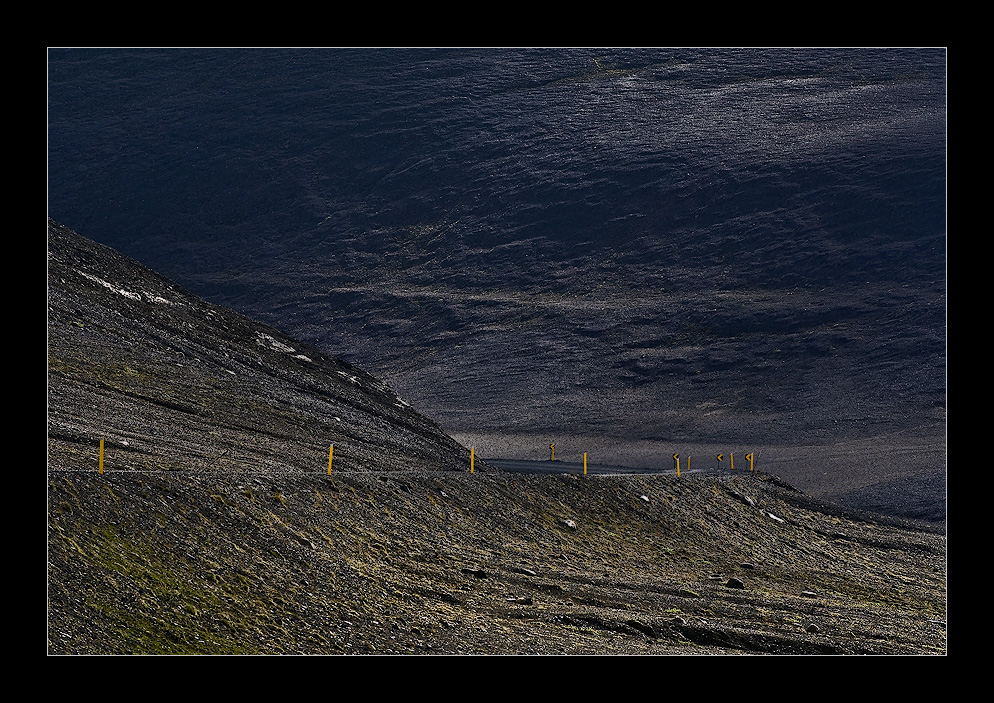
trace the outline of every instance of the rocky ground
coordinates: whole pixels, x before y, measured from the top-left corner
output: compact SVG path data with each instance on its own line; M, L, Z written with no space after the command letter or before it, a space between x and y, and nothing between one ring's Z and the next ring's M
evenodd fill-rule
M499 472L478 459L469 473L469 452L368 374L259 324L198 300L143 268L52 223L49 228L47 649L50 654L946 654L946 542L944 525L855 513L813 499L769 474L745 472L626 476L528 475ZM329 475L329 446L336 448Z
M945 539L941 533L843 516L764 476L601 477L413 472L318 474L256 472L236 474L105 472L49 472L49 651L53 654L675 654L944 654L946 650Z

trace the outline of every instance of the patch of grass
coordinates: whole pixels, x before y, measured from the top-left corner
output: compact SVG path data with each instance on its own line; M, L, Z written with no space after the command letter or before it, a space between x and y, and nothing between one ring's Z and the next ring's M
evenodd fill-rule
M150 542L138 541L132 536L124 537L111 526L84 525L76 534L88 534L91 538L77 548L106 570L106 590L93 589L86 596L87 605L102 615L102 628L109 631L123 652L134 654L253 654L258 650L242 636L250 622L248 614L257 609L257 590L238 573L233 581L227 581L212 572L210 578L186 567L181 561L159 551Z

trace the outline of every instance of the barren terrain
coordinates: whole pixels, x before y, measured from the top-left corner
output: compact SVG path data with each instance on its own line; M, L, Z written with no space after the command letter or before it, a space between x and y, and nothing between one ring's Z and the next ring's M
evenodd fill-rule
M768 472L716 471L675 476L536 476L499 472L478 457L470 474L468 451L371 375L275 330L193 297L171 282L53 222L49 227L48 387L48 653L57 654L946 654L946 541L943 523L856 512L813 498Z

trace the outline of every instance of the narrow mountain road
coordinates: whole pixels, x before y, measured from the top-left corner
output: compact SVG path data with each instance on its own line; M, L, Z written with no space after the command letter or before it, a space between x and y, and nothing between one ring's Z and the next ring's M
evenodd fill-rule
M541 474L584 474L584 462L559 461L561 460L549 461L502 459L485 459L487 464L500 470L518 473ZM600 464L587 463L586 474L605 475L673 475L677 473L676 469L648 468L637 468ZM681 474L704 472L708 469L694 469L690 470L682 469Z

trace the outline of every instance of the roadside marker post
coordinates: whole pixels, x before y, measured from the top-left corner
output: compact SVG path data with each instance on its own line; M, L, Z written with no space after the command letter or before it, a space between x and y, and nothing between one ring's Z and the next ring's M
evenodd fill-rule
M332 471L333 451L333 445L330 445L329 453L328 466L328 475L331 475Z
M674 462L678 478L680 475L680 469L679 456L676 452L673 455Z
M105 439L101 438L99 444L99 450L98 471L99 475L103 473L104 455L104 440Z
M470 470L471 474L474 473L475 453L475 448L471 447L470 454Z
M587 473L587 453L585 452L583 456L583 474L586 475Z
M746 459L749 461L750 465L750 472L754 471L753 470L753 455L751 452L746 455Z
M734 456L735 455L731 454L729 455L730 461L730 468L733 472L734 470Z

